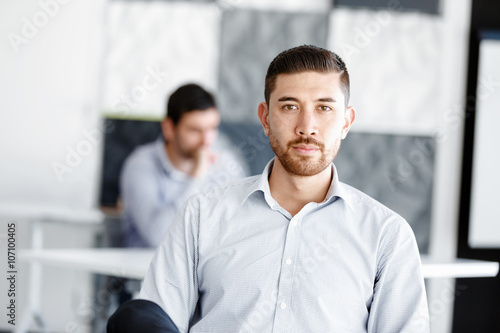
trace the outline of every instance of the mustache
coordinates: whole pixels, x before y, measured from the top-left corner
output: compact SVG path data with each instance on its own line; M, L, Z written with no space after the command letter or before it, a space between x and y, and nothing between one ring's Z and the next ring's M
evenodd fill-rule
M322 150L323 152L324 148L324 144L311 137L302 137L292 141L289 141L287 145L288 149L292 148L293 146L301 144L314 145L318 147L318 149Z

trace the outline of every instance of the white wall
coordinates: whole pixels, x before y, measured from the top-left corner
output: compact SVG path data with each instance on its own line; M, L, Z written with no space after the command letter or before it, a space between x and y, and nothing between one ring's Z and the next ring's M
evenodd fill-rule
M88 208L95 205L98 181L98 168L100 157L98 144L94 144L87 139L83 132L99 129L99 115L97 105L98 88L96 84L99 66L101 43L102 1L88 4L84 1L76 0L61 5L62 0L26 1L18 2L2 2L0 6L2 37L0 44L0 61L3 67L0 82L2 97L0 131L5 139L0 141L1 160L0 167L0 201L5 202L28 202L50 204L63 204L75 208ZM54 170L54 162L63 170L59 175ZM41 4L50 4L45 11Z
M500 90L498 89L500 76L500 40L485 40L481 42L479 53L478 85L477 94L477 107L475 116L474 147L474 157L472 169L471 201L470 214L470 227L469 246L480 248L500 248L500 212L490 209L496 206L498 198L496 194L500 185L500 178L497 173L500 168L500 155L498 151L498 131L497 127L500 122Z
M4 208L18 203L26 206L21 210L47 207L72 211L86 210L95 207L97 203L101 154L101 142L96 134L100 127L100 116L98 108L98 76L102 48L101 41L103 17L105 1L65 0L0 1L0 89L2 96L0 103L1 116L0 127L2 138L0 144L0 202ZM43 289L41 306L50 329L59 332L67 331L68 323L75 322L81 332L85 332L85 326L88 319L78 315L76 309L89 294L90 287L89 276L75 271L67 271L47 268L43 276ZM43 226L46 247L76 247L91 246L95 229L91 227L48 223ZM18 288L18 322L22 317L29 291L27 282L30 272L27 266L19 263ZM31 224L13 215L12 219L18 223L17 248L30 247ZM0 329L11 329L5 320L0 320ZM2 230L6 221L5 215L0 214ZM2 279L2 305L4 300L5 288ZM60 169L59 175L54 168L54 162ZM86 136L86 132L94 134L90 139Z

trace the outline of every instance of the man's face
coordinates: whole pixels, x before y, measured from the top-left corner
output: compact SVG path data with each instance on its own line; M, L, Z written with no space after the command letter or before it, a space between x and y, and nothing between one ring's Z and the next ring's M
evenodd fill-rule
M276 163L281 163L284 169L289 173L300 176L310 176L318 174L329 166L338 152L341 141L346 135L355 117L355 113L352 107L345 108L344 94L340 84L339 74L332 73L303 72L292 74L279 74L276 79L275 89L270 94L269 105L262 103L259 107L259 117L263 125L265 132L269 137L271 146L277 157Z
M188 112L183 114L177 125L173 127L172 135L168 139L171 143L175 145L177 152L186 158L194 158L195 156L201 149L210 147L216 139L218 132L218 128L220 121L220 116L216 108L211 108L206 110L197 110Z

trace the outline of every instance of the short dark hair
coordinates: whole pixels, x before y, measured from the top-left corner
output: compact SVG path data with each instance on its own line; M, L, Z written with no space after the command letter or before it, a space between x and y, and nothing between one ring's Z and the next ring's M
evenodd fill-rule
M350 90L349 75L345 64L341 58L333 52L313 45L303 45L286 50L282 52L270 63L265 80L265 89L264 93L266 103L269 105L270 94L275 88L276 79L279 74L290 74L311 71L323 73L340 73L340 80L344 93L346 106L348 105Z
M166 118L170 118L173 122L176 126L184 113L196 110L204 110L216 107L215 99L212 94L207 91L197 84L191 83L180 87L174 92L170 96L168 100L167 107Z

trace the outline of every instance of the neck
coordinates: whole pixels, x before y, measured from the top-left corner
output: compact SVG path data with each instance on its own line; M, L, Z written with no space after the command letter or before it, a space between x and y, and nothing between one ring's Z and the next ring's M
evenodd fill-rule
M293 216L299 212L305 205L311 202L315 202L319 203L325 200L333 176L331 166L313 176L299 176L291 174L284 169L278 158L275 158L273 167L269 179L269 183L271 194L276 201Z
M165 150L171 164L178 170L189 175L194 166L194 162L192 158L185 157L177 151L176 147L171 143L165 142Z

